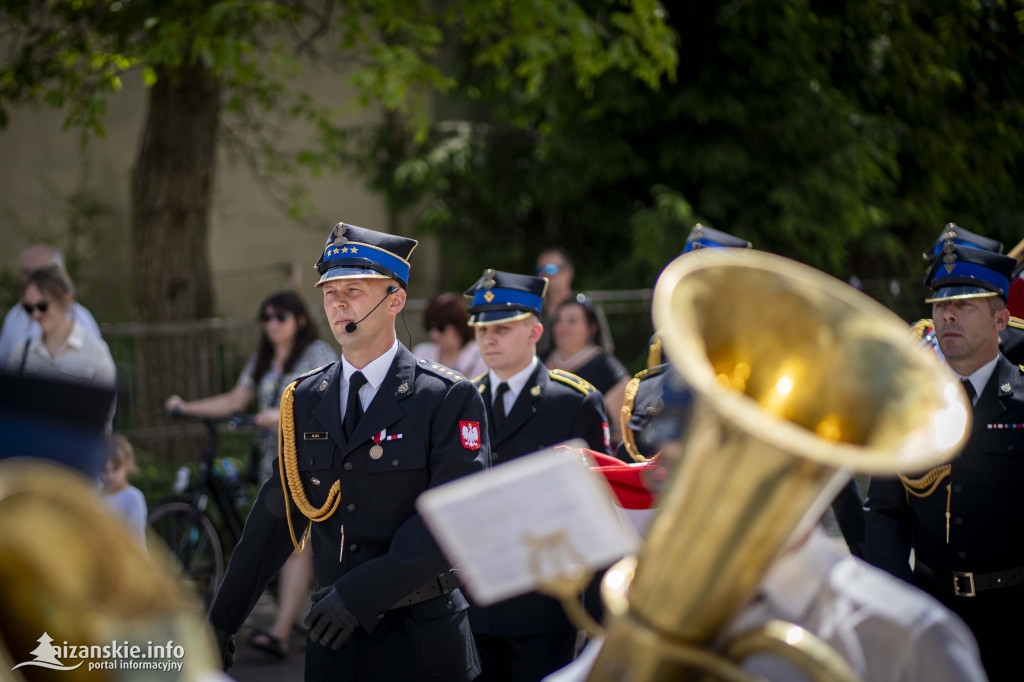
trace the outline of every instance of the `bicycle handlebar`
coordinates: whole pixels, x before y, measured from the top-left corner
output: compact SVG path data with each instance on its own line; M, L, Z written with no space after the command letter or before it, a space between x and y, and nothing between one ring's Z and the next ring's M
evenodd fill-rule
M202 415L197 415L185 412L178 409L164 411L165 418L172 420L190 421L196 423L200 423L210 428L214 428L220 425L224 425L230 430L253 426L255 425L255 415L247 414L235 414L227 416L217 417L213 417Z

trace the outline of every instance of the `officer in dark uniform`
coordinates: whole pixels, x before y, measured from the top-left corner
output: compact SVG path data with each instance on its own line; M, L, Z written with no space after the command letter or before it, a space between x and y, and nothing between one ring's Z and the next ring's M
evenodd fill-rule
M472 298L470 325L475 327L477 344L490 371L473 381L489 411L490 437L495 466L573 438L582 438L590 449L609 454L609 429L602 395L583 379L562 370L549 370L536 358L536 344L543 330L539 320L547 281L543 278L489 270L465 293ZM472 606L469 616L482 663L482 680L507 680L511 682L538 680L574 659L577 628L567 618L558 600L532 593L487 607Z
M447 562L416 510L413 503L424 490L485 469L489 459L487 419L481 396L467 379L437 364L416 358L395 338L395 318L404 306L414 240L339 223L332 231L317 266L327 319L343 350L341 360L302 376L285 390L281 400L280 454L274 473L260 490L209 616L227 650L228 634L238 632L256 601L293 549L311 542L318 590L306 621L310 639L306 647L305 676L306 680L472 680L480 670L468 622L467 605Z
M992 680L1019 680L1021 675L1017 651L1024 629L1019 620L1024 606L1024 500L1019 491L1024 472L1024 369L1009 362L999 351L999 332L1005 328L1009 314L1004 305L1015 260L998 254L953 243L951 238L929 272L930 296L938 343L949 367L960 376L974 405L972 433L961 454L952 462L924 474L872 479L865 504L867 520L867 558L874 564L925 589L964 619L976 636L987 673ZM912 570L908 559L913 548L915 560Z
M622 440L616 452L616 457L627 462L642 462L651 460L660 452L662 444L679 436L687 415L681 411L687 402L684 398L686 390L662 355L660 338L656 334L650 345L648 367L637 374L626 386L621 421ZM865 529L860 492L855 479L851 478L832 503L836 521L849 549L855 556L863 557ZM690 234L682 254L705 248L752 248L751 242L697 223ZM665 403L663 396L667 390L672 395L676 413L662 416ZM671 419L659 419L669 415Z
M935 262L943 256L948 244L958 247L979 249L998 254L1003 253L1003 244L997 240L985 237L967 230L953 223L948 223L928 251L923 254L930 273ZM1024 364L1024 320L1011 315L1004 330L1000 334L1000 351L1014 364ZM932 320L926 319L913 323L914 335L940 353L935 335Z

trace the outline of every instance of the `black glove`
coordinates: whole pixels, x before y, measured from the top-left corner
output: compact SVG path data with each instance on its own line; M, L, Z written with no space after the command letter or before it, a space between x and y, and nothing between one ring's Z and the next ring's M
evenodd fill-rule
M224 672L227 671L233 664L233 656L236 649L233 635L213 626L213 630L218 647Z
M304 621L304 625L308 629L310 638L323 646L338 650L341 646L355 630L359 623L356 617L347 609L335 588L332 586L321 589L311 596L314 605Z

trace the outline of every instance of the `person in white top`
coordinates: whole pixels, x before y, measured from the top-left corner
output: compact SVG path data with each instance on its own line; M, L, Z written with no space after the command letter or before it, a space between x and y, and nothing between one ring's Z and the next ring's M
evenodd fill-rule
M6 314L0 333L0 362L5 361L11 354L15 348L23 347L26 340L39 336L41 332L39 324L20 306L14 306ZM64 257L60 250L49 244L37 244L24 249L19 259L22 284L31 271L46 265L54 264L65 269ZM98 338L102 338L98 325L89 311L75 300L68 311L68 315L82 326L85 332Z
M48 375L84 383L112 386L115 382L115 366L107 345L101 339L86 332L82 325L67 315L74 298L74 287L66 272L58 266L52 264L30 271L23 286L20 307L40 326L41 335L23 342L21 346L14 348L5 361L9 371L31 375Z
M124 521L134 537L142 547L146 547L146 528L148 513L147 505L144 494L137 488L131 485L128 480L129 475L138 473L133 447L123 435L114 434L111 439L111 447L101 475L104 500L118 518Z

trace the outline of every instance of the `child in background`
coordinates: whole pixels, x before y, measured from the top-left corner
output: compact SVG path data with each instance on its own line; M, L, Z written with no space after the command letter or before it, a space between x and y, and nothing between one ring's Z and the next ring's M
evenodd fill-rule
M132 446L125 437L119 434L114 434L111 439L112 446L102 474L103 492L105 499L115 513L127 523L132 533L145 549L145 531L148 513L146 501L142 492L128 483L128 475L138 473Z

